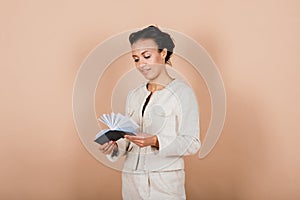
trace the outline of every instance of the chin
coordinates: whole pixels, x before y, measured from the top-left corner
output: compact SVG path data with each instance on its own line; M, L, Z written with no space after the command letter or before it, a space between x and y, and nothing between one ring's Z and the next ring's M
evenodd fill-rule
M157 78L157 74L150 71L146 74L142 74L144 77L146 79L150 81L151 81Z
M152 76L144 76L145 78L146 79L150 81L154 80L155 78Z
M147 74L145 76L143 73L144 78L148 80L152 80L154 78L152 76Z

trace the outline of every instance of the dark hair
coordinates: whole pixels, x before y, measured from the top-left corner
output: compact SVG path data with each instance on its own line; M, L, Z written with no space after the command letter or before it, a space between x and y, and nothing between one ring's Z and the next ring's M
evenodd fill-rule
M171 66L170 58L173 53L173 48L174 50L175 45L171 37L168 33L164 32L163 32L157 27L152 25L136 32L130 34L129 39L131 45L137 41L141 39L153 39L155 43L156 43L158 47L158 51L161 52L165 47L167 50L167 54L165 58L165 63L170 64Z

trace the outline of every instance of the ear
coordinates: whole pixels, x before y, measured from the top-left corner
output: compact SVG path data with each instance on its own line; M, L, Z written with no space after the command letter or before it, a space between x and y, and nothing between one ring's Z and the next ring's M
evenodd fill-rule
M167 55L167 49L165 48L161 51L160 55L161 54L162 59L165 59Z

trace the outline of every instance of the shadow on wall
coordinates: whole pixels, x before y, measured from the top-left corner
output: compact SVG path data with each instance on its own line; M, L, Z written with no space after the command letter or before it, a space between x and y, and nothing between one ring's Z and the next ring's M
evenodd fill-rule
M264 191L264 187L266 180L265 174L270 166L270 160L268 160L268 140L265 136L262 122L260 120L263 108L259 107L262 103L255 93L247 93L247 89L240 91L232 91L234 90L226 86L227 98L227 108L226 119L223 131L219 140L210 154L200 161L197 156L186 157L186 178L187 198L196 200L200 198L205 199L239 200L244 199L263 199L262 196L267 197Z

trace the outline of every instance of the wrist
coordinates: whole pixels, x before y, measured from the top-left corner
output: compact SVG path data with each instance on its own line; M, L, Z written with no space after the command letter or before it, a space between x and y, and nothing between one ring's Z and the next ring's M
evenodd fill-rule
M151 146L157 148L158 149L159 148L159 144L157 136L155 136L157 135L153 136L153 141Z

